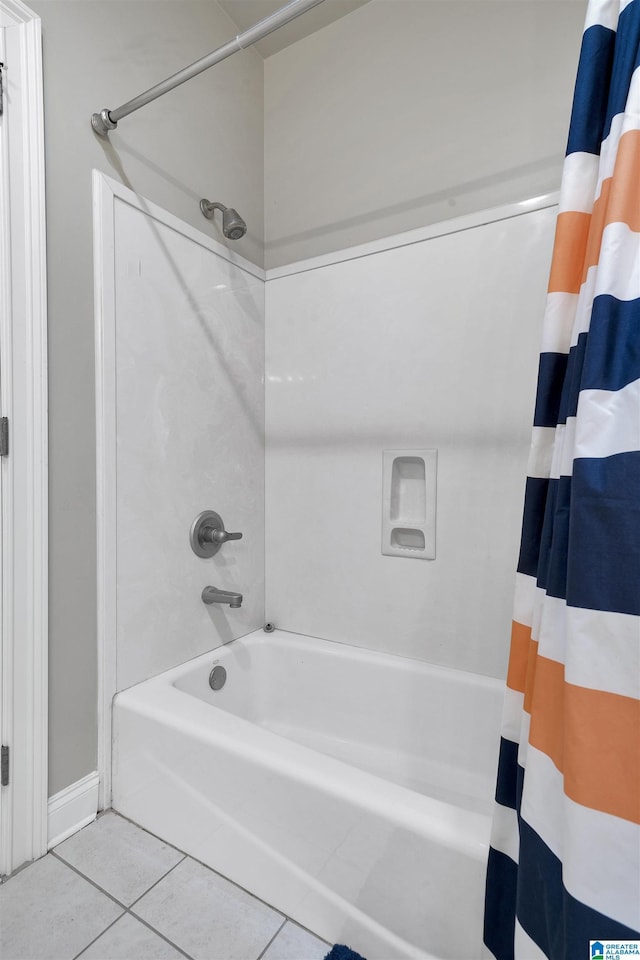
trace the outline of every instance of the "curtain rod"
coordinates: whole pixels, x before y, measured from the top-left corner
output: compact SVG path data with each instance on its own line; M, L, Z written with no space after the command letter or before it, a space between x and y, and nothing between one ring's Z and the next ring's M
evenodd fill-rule
M211 53L200 59L139 95L113 110L105 109L92 115L91 124L95 133L102 137L107 137L109 131L116 128L118 121L190 79L239 51L250 46L325 0L292 0L290 2L263 19Z

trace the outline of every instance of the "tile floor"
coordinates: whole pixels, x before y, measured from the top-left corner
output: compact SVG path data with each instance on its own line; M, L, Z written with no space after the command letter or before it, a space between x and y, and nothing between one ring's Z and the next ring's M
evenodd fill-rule
M7 960L176 960L186 957L195 960L323 960L330 946L236 885L111 811L53 849L48 855L11 876L0 888L0 959Z

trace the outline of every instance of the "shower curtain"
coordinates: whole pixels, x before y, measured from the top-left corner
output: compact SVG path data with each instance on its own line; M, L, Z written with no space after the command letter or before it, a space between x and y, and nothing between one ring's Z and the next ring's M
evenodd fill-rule
M584 960L634 955L625 940L640 947L640 0L590 0L583 37L562 184L544 327L525 501L485 903L485 943L497 960Z

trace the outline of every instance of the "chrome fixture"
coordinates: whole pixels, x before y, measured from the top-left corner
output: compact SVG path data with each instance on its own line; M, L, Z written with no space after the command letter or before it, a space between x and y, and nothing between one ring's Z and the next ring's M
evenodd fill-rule
M202 592L202 599L205 604L221 603L222 604L229 604L230 608L240 608L242 603L243 598L242 594L220 590L212 586L206 586Z
M195 554L202 558L209 558L214 556L223 544L229 540L240 540L243 535L239 532L229 532L225 530L223 521L219 514L214 511L206 510L199 514L194 520L190 530L190 543Z
M276 627L272 622L267 622L266 624L265 622L263 629L265 633L271 633L275 631Z
M235 53L250 46L323 1L324 0L293 0L255 24L215 50L134 98L113 110L106 108L99 113L94 113L91 118L91 124L95 133L102 137L107 137L109 132L117 127L118 121Z
M200 200L200 207L203 214L207 219L214 219L214 213L216 209L222 211L222 229L225 237L232 240L238 240L242 238L248 229L246 223L235 209L228 207L218 202L212 202L205 199Z
M222 688L226 682L227 672L223 665L217 664L212 669L209 676L209 684L212 690L216 691Z

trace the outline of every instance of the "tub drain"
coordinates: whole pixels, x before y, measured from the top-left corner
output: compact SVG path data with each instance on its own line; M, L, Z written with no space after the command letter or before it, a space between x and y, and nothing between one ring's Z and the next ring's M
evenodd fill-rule
M227 674L226 669L220 665L215 665L211 671L209 677L209 684L212 690L218 690L222 688L226 682Z

